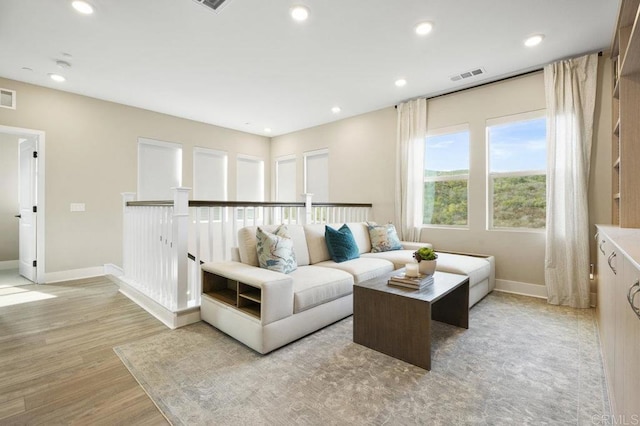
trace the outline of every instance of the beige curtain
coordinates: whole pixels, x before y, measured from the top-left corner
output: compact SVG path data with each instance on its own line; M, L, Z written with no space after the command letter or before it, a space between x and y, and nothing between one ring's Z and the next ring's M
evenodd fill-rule
M420 228L422 224L422 213L424 154L424 146L426 134L427 108L426 99L417 99L397 105L398 122L397 120L396 180L395 220L401 240L410 241L419 241Z
M588 184L597 78L597 54L558 62L545 66L544 72L547 112L548 163L547 168L547 205L545 277L549 303L587 309L590 305Z

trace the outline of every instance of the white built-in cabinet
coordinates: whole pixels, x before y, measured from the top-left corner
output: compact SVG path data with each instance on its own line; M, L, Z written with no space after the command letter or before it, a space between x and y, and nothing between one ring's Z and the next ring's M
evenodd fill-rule
M598 287L597 316L605 373L613 414L627 419L636 418L640 413L640 229L626 229L615 226L597 225L598 232L596 236L598 249Z

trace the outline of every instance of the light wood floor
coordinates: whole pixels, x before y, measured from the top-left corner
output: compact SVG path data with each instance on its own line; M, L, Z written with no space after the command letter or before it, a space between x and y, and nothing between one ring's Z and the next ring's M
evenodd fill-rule
M0 424L147 424L152 425L168 423L113 351L112 347L159 333L170 332L165 326L117 291L118 287L106 277L88 279L54 284L0 288Z

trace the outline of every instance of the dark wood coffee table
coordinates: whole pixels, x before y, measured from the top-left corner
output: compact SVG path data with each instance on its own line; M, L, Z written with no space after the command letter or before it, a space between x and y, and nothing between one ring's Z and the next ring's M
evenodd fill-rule
M353 301L354 305L353 324L353 338L354 342L428 370L431 370L431 319L464 328L469 328L469 281L467 276L441 272L434 272L434 283L421 290L414 290L388 285L387 281L393 275L398 275L403 270L397 270L392 273L354 285Z

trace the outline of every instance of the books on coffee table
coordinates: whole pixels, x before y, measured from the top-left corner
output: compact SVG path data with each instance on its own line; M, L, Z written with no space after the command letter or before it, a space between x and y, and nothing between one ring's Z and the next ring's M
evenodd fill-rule
M404 287L414 289L420 289L433 283L434 281L433 275L420 275L417 277L408 277L403 273L401 274L392 276L388 281L389 285Z

